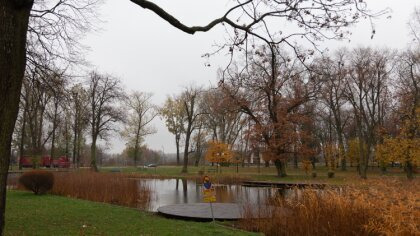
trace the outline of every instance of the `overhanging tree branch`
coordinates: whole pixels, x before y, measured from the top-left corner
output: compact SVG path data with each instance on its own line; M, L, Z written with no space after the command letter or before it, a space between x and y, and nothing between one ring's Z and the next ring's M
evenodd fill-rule
M189 27L180 22L180 21L170 14L157 5L152 2L145 0L130 0L134 3L144 8L152 11L165 20L173 26L189 34L193 34L197 32L206 32L210 30L217 25L224 22L234 26L238 28L244 28L238 25L233 22L227 18L228 14L236 9L248 4L253 0L249 0L232 8L228 10L224 16L214 20L205 26L195 26Z

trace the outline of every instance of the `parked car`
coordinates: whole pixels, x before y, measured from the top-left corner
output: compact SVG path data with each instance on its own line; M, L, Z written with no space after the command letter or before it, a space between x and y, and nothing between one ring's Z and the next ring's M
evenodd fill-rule
M52 160L50 156L45 156L41 158L41 166L44 167L51 167L51 164Z
M29 168L33 167L33 163L34 164L31 156L23 156L19 158L19 162L20 166L24 167L25 168Z
M58 158L53 160L53 167L64 168L69 168L70 166L70 162L69 158L65 156L62 156Z
M157 164L149 164L145 166L149 168L153 167L157 167Z
M64 156L62 156L53 160L52 159L50 156L43 156L41 160L41 166L43 167L47 167L64 168L69 168L70 166L70 161L68 157Z

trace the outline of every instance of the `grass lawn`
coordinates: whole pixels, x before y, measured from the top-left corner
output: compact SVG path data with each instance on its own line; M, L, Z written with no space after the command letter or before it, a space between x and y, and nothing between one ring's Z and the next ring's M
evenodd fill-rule
M105 204L50 195L38 196L28 192L14 191L9 191L7 195L6 224L5 235L106 235L216 235L258 235L252 233L241 231L217 224L167 219L154 214L141 211L134 209Z
M118 168L121 172L128 173L134 173L143 176L174 178L194 177L199 176L199 171L203 169L207 175L214 176L236 176L246 178L250 180L265 181L292 182L320 183L324 183L337 185L354 183L360 180L355 167L348 167L348 170L344 171L337 169L334 178L327 178L328 169L324 166L318 166L314 172L317 172L317 177L313 178L307 175L302 168L296 169L292 167L287 168L287 177L280 178L276 176L276 171L274 166L266 167L262 166L258 169L256 166L235 168L237 166L222 167L222 173L206 173L206 169L215 169L216 167L208 166L204 167L189 166L187 175L181 173L182 166L159 166L156 168L145 168L123 167ZM368 169L368 178L385 178L388 176L406 178L402 168L389 168L387 173L383 175L377 167ZM105 172L114 170L117 168L105 167L100 170Z

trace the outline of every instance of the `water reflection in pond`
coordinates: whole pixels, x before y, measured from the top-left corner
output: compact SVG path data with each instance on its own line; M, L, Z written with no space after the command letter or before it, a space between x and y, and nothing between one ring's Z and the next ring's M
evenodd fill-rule
M156 211L158 207L172 204L191 203L198 203L203 202L202 184L192 180L178 179L140 179L141 183L149 186L152 191L152 196L149 209L151 211ZM263 187L247 187L239 185L213 185L215 188L217 202L228 203L242 203L261 204L265 204L268 197L274 197L279 195L284 196L289 195L292 191L285 189Z

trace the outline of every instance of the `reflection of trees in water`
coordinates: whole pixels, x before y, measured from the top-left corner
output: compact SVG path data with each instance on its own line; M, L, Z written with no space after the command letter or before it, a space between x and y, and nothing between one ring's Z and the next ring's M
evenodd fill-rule
M232 196L232 194L228 190L228 186L226 185L216 185L218 186L214 186L216 192L216 196L217 202L233 202L235 197L236 196Z
M195 190L197 202L200 202L201 190L202 192L201 188L201 184L200 184L196 182L195 186Z
M188 203L188 189L187 180L185 179L181 179L183 188L183 199L184 203Z
M197 183L194 181L183 179L168 179L166 180L148 180L146 181L153 191L153 199L150 208L153 209L157 207L170 204L189 203L196 203L203 202L203 187L201 182ZM215 189L216 193L217 202L234 203L248 203L262 205L269 203L271 198L272 199L280 197L284 199L289 198L299 197L299 189L284 189L264 187L247 187L239 185L213 185Z

